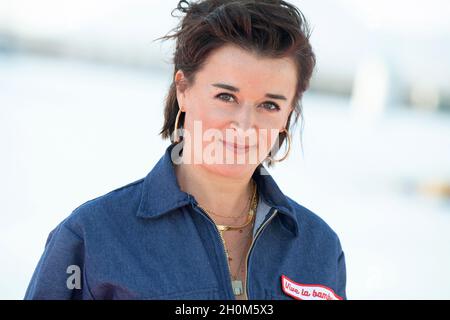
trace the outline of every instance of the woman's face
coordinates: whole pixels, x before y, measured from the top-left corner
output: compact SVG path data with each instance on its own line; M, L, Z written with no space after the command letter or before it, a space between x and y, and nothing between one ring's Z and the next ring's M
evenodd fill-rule
M292 59L283 58L277 59L259 57L250 52L233 45L224 45L210 54L206 60L204 66L196 73L194 84L182 90L177 85L177 97L179 105L185 113L184 134L183 161L200 166L221 175L238 177L251 172L263 161L276 142L279 132L283 131L287 124L287 120L292 110L292 102L297 84L296 66ZM175 76L176 82L184 80L183 72L179 70Z

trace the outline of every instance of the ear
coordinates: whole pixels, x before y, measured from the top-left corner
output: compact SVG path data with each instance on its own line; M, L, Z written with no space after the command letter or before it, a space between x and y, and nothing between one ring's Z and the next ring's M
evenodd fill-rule
M174 77L174 81L176 85L176 91L177 99L179 107L183 109L182 111L184 111L185 102L186 96L185 98L187 86L187 81L182 70L178 70L175 75Z

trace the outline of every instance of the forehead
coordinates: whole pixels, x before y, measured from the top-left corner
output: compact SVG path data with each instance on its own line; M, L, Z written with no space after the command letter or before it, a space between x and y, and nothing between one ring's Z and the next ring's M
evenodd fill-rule
M297 75L296 65L291 58L273 58L261 57L249 51L245 50L233 45L224 45L211 53L206 60L204 66L197 74L198 80L204 84L218 82L225 82L238 87L243 90L247 89L258 90L262 92L276 92L284 95L288 97L293 95L295 91Z

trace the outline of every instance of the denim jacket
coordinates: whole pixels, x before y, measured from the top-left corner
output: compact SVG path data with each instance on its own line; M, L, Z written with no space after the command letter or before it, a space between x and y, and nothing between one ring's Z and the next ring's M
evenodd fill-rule
M37 265L25 295L25 299L207 299L222 300L235 299L224 245L214 221L199 207L195 198L190 194L182 191L178 185L171 156L172 144L146 177L126 185L85 203L78 207L49 234L44 251ZM253 240L247 256L247 284L243 291L247 299L269 300L318 299L345 299L346 274L344 254L337 235L322 219L284 194L261 164L252 176L258 186L259 198L253 232Z

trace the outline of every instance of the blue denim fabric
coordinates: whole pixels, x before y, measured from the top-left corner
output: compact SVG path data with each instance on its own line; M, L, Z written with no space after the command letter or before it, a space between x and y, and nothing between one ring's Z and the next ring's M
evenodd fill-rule
M78 207L49 234L43 254L37 266L25 295L25 299L234 299L226 256L221 238L212 220L197 206L197 202L193 196L180 190L171 158L172 143L167 149L164 155L146 177L87 202ZM261 164L253 175L259 191L259 200L254 229L255 240L251 248L248 261L247 288L248 299L294 299L282 291L281 274L300 284L315 284L327 287L345 300L346 271L344 254L337 235L321 218L283 194L271 176L262 173L265 169ZM81 285L75 288L68 286L68 278L76 273L68 272L68 266L78 266Z

